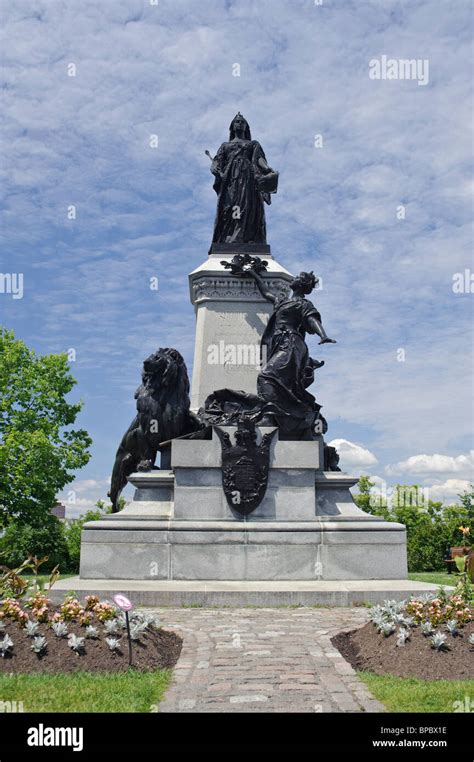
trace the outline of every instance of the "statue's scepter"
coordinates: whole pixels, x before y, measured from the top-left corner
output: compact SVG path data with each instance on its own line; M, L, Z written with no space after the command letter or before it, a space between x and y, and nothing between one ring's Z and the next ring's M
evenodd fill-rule
M211 166L211 170L212 174L217 178L214 185L215 192L218 193L220 184L226 178L226 173L221 171L216 168ZM206 148L205 153L210 159L212 164L214 163L215 159ZM218 185L216 185L219 177L220 181Z

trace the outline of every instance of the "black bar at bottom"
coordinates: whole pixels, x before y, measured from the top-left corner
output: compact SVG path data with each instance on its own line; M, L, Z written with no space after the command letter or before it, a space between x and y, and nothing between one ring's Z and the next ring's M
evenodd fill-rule
M113 753L116 759L129 758L134 751L169 751L193 748L227 749L238 748L304 747L315 751L354 751L380 759L388 753L394 755L415 753L419 759L446 756L462 751L468 751L472 716L468 714L365 714L361 713L305 714L261 713L209 714L66 714L50 713L26 714L0 714L0 762L46 758L71 759L88 758L89 754Z

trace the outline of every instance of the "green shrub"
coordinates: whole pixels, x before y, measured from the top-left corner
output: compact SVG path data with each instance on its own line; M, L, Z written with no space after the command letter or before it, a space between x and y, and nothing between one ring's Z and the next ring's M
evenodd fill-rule
M87 522L101 519L107 513L111 513L111 505L106 506L104 502L99 500L96 504L97 509L88 511L80 516L76 519L70 522L66 530L66 536L69 558L69 567L68 571L75 572L79 572L80 555L81 537L83 525ZM119 509L123 508L125 504L125 498L121 497L118 503Z
M0 563L12 568L19 566L29 555L41 557L48 556L48 561L41 566L41 571L50 571L58 564L61 571L67 570L69 563L69 557L64 524L51 514L41 518L41 524L37 525L24 523L13 519L8 525L3 535L0 539Z
M473 496L472 489L460 495L460 504L447 505L437 502L423 500L420 488L416 485L397 485L390 506L383 500L375 501L369 492L374 485L367 476L362 476L359 481L359 494L354 497L356 503L362 510L375 515L381 515L387 520L401 523L406 525L408 566L410 572L445 570L444 560L447 550L452 546L461 545L463 540L459 526L470 526L470 538L474 535Z
M74 572L79 572L81 536L84 523L91 521L98 520L103 517L103 512L99 509L96 510L91 510L82 515L77 519L73 520L69 525L66 532L67 545L69 556L69 571Z
M437 503L429 503L426 509L418 509L411 507L401 507L395 508L392 514L394 520L404 524L407 529L407 543L408 565L410 571L434 571L446 568L444 561L447 549L454 545L460 544L458 527L468 522L467 511L461 506L444 506Z

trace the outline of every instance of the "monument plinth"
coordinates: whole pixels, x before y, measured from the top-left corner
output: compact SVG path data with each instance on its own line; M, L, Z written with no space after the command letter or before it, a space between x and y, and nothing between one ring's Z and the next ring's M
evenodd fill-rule
M190 299L195 308L196 320L196 331L191 398L191 408L195 413L204 404L206 399L214 390L226 387L256 393L257 377L261 369L261 338L271 313L271 306L261 295L254 281L236 276L223 266L222 262L230 263L237 253L254 256L255 252L249 245L238 247L226 245L221 247L223 253L213 253L197 268L189 274ZM275 296L288 291L292 275L268 254L266 254L267 268L264 278L265 284Z

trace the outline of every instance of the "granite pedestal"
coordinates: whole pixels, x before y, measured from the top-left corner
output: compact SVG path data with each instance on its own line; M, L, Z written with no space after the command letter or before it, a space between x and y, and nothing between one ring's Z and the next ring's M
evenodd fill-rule
M212 441L172 440L171 470L133 474L129 480L136 488L134 499L122 512L85 525L82 539L80 575L84 579L168 580L326 580L406 579L406 540L404 527L364 513L355 505L349 490L358 479L339 472L323 472L322 467L322 440L307 442L287 442L275 438L271 449L268 487L264 500L252 514L244 518L227 504L222 487L220 442L214 433ZM235 428L227 427L232 436Z

